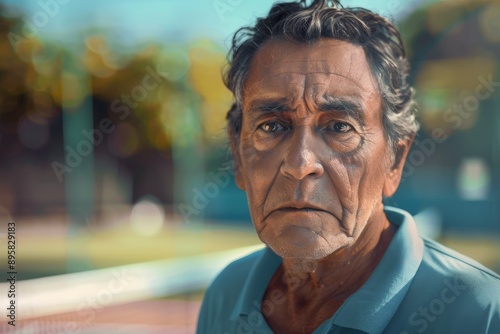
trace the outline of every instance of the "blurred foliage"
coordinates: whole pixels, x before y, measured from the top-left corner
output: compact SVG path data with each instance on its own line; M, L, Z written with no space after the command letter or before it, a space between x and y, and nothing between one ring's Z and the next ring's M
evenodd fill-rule
M79 77L63 66L67 61L87 72L91 82L91 94L94 100L99 100L98 108L106 108L98 111L94 103L94 114L106 113L117 125L121 121L109 110L117 98L122 101L141 86L145 76L154 72L162 78L159 87L148 92L144 99L131 101L132 118L126 120L124 128L113 135L123 137L114 141L117 147L113 152L123 156L145 149L153 148L159 150L169 149L173 140L179 140L182 145L182 137L193 139L198 143L211 145L219 143L224 136L224 117L231 101L231 96L222 82L220 70L225 61L225 52L222 47L209 40L196 41L180 45L150 44L136 47L135 52L110 46L105 31L94 31L83 32L77 44L67 44L40 39L37 35L27 36L23 31L20 17L5 17L0 9L0 119L3 134L9 134L9 145L16 139L19 121L25 117L40 124L49 124L61 117L62 104L77 106L86 96ZM196 110L197 117L186 118L180 123L185 109ZM66 95L62 95L61 85L66 85ZM126 143L130 134L133 143Z

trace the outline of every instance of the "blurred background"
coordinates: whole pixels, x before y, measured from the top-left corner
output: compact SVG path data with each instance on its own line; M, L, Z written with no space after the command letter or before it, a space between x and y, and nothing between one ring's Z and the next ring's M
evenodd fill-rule
M193 333L203 290L219 270L231 260L260 246L249 217L245 194L235 187L225 133L225 115L233 99L220 80L232 34L240 27L252 23L270 9L273 0L124 0L120 1L74 0L0 0L0 244L0 269L7 276L7 222L16 222L17 333ZM402 183L396 195L385 202L415 214L421 233L472 257L498 273L500 263L500 0L434 1L345 1L344 7L366 7L392 19L402 31L412 65L411 80L417 91L421 128L405 167ZM0 332L14 332L2 316ZM0 283L1 300L6 300L8 285Z

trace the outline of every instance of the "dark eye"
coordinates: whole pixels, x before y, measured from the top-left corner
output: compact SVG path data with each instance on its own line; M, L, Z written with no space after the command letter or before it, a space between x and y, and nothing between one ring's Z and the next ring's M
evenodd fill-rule
M266 132L274 132L281 131L285 130L285 127L281 124L277 122L269 122L262 124L259 128Z
M335 132L344 133L351 131L353 129L352 126L346 123L338 122L337 122L333 124L333 127L332 127Z

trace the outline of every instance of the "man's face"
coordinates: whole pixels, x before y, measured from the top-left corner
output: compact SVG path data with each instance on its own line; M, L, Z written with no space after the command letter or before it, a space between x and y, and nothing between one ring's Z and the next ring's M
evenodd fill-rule
M232 142L237 166L236 179L238 186L247 192L251 216L260 239L283 258L322 258L340 249L354 244L367 225L383 214L382 195L391 196L397 187L401 173L393 168L382 124L381 97L362 48L349 43L332 39L323 39L313 45L298 44L281 40L271 40L264 45L253 58L243 89L243 106L242 127L239 143Z

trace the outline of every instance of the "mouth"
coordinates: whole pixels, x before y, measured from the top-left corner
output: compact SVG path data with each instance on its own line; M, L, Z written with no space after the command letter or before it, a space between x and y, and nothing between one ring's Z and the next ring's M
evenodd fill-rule
M327 212L324 210L318 209L310 207L299 208L291 207L284 207L276 210L274 211L285 212L303 212L307 213L308 212Z
M274 211L287 212L306 212L304 213L313 212L324 212L329 213L328 211L318 206L312 204L306 203L287 203L283 205L274 210Z

